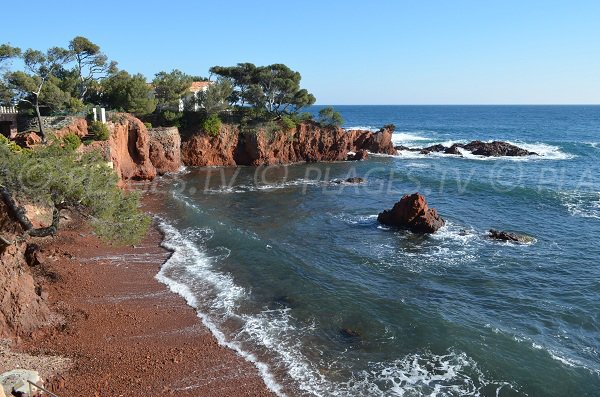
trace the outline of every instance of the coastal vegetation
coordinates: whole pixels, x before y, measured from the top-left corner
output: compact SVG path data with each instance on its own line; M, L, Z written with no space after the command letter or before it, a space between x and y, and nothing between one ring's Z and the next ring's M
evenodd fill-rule
M82 36L76 36L64 47L54 47L45 51L34 49L21 50L8 44L0 45L0 69L4 70L0 83L0 101L2 105L17 105L21 113L35 115L38 120L40 137L47 142L46 132L40 118L44 115L74 115L85 116L90 113L92 107L100 106L113 111L131 113L153 126L177 127L192 134L201 130L212 136L218 135L215 128L219 123L239 124L240 129L247 132L291 130L301 123L312 119L313 115L302 111L315 103L316 99L306 88L301 87L301 74L286 65L278 63L262 66L251 63L239 63L233 66L213 66L208 70L210 78L189 74L177 69L157 72L150 83L145 76L119 69L116 61L110 60L97 44ZM343 122L341 116L331 108L324 108L319 115L319 123L324 126L340 126ZM13 62L21 67L11 71L9 59L20 58L22 62Z
M89 218L96 234L107 240L130 244L138 241L145 235L150 221L149 217L139 210L139 196L135 193L128 193L117 187L118 176L97 151L82 154L74 151L82 143L77 136L68 135L61 140L56 140L50 144L31 150L14 150L5 138L0 143L0 196L12 217L18 221L24 231L20 238L31 237L42 237L57 234L64 210L78 211ZM50 225L43 227L35 227L20 203L29 203L52 211ZM2 237L3 244L11 243Z

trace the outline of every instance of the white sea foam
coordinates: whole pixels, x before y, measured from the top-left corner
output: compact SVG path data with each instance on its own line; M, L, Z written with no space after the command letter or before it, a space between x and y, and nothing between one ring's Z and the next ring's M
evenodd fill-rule
M401 131L399 132L394 132L392 135L392 143L395 145L406 145L411 144L411 146L416 142L423 141L427 141L431 139L418 134L422 134L422 131L417 132Z
M279 396L284 396L281 385L276 381L267 365L257 359L255 355L244 350L239 343L230 340L219 328L209 315L200 310L199 300L190 287L172 276L171 272L179 272L183 270L196 281L206 284L216 292L216 297L211 303L212 308L229 316L235 315L234 310L240 298L245 295L245 291L234 283L230 276L218 273L211 268L210 259L192 242L171 225L162 220L160 227L165 237L161 245L173 252L171 257L164 263L156 277L161 282L168 286L171 291L182 296L189 305L197 309L197 313L203 323L212 333L220 344L228 347L235 351L241 356L255 365L259 371L269 389Z
M304 179L296 179L298 180L285 181L274 183L267 183L247 184L232 186L225 186L214 189L207 189L203 192L210 194L221 194L242 193L264 191L270 191L287 188L320 185L327 182L318 180Z
M365 371L356 375L354 379L348 383L349 395L390 396L480 396L483 389L495 388L497 396L503 388L513 388L508 382L490 380L478 367L476 362L464 353L456 353L451 350L448 354L437 355L426 352L419 354L410 354L401 359L386 363L371 363L369 371Z
M570 191L572 192L559 192L559 198L562 204L569 212L573 216L600 219L600 192Z
M356 130L365 130L369 131L376 132L380 130L380 128L372 126L362 126L358 125L360 126L353 126L344 128L349 131Z
M405 159L424 159L447 158L487 161L509 160L510 161L527 161L550 160L566 160L573 159L575 155L563 152L560 147L542 143L536 143L510 142L506 142L538 154L539 156L534 155L528 156L499 156L499 157L475 155L471 152L465 149L459 148L460 155L453 155L436 152L432 152L428 154L423 154L419 152L406 150L398 151L397 157ZM429 143L426 145L404 144L404 146L411 147L432 146L438 144L449 147L456 143L466 143L466 141L456 141L453 140L449 141L434 143ZM394 142L394 144L402 144Z

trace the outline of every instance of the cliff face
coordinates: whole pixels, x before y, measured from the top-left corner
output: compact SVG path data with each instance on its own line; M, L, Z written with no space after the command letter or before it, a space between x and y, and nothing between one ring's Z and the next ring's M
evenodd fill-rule
M160 175L170 172L177 172L181 166L181 156L180 154L181 140L178 129L174 126L169 128L156 128L148 130L150 139L149 156L151 162Z
M170 172L177 172L181 166L181 157L180 153L181 139L177 128L159 128L148 130L140 120L128 114L118 114L116 122L108 122L110 134L108 141L96 141L87 146L81 146L80 151L100 150L107 161L111 162L114 169L122 180L151 180L160 175Z
M110 136L108 142L110 149L110 161L112 161L114 168L122 179L130 179L143 180L153 179L157 174L156 169L150 160L150 137L146 128L140 120L128 114L121 114L117 123L109 123Z
M46 294L42 293L42 288L35 282L26 258L29 258L32 265L38 265L32 259L34 255L30 249L28 255L28 246L24 241L23 242L7 246L0 244L0 337L10 337L26 335L47 324L51 316L47 301ZM0 201L0 232L4 238L11 240L21 232L19 225L8 217L4 203Z
M210 137L203 133L195 135L182 144L182 159L184 164L192 166L224 166L247 165L255 166L262 165L285 164L303 162L336 161L345 160L349 151L367 150L374 153L395 154L396 152L391 141L392 131L386 130L375 132L360 130L346 131L340 128L330 127L323 127L313 122L299 124L295 129L287 131L281 131L270 134L262 130L249 134L240 132L236 126L224 125L217 137Z

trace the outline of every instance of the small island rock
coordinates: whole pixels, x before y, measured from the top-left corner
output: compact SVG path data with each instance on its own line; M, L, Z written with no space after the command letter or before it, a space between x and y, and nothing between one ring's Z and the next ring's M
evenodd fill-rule
M535 241L533 237L522 234L504 231L500 231L492 229L488 231L488 237L491 239L496 240L514 242L524 244L529 244Z
M446 223L439 215L435 209L428 207L425 197L417 193L403 196L401 200L395 204L391 210L386 210L378 215L378 222L388 226L394 226L408 229L416 233L434 233Z

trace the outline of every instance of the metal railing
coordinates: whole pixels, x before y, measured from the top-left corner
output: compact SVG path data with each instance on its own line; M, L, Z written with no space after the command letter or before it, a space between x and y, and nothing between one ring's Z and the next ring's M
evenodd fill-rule
M9 106L0 106L0 114L18 114L18 110L17 107L13 106L7 107Z

